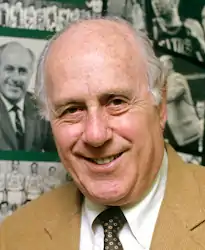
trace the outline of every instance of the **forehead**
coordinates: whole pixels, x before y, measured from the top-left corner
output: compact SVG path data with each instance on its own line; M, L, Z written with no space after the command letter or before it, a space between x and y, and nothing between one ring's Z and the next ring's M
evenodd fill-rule
M58 98L60 95L60 90L70 86L69 94L73 94L75 92L83 92L82 86L87 86L87 90L91 91L91 92L103 90L104 87L120 87L123 82L127 83L145 77L146 71L146 63L142 47L128 27L121 26L117 23L98 23L98 25L88 25L84 24L79 27L70 28L69 32L65 33L56 40L51 47L45 64L47 88L50 96L58 91Z
M25 48L19 45L9 45L5 48L4 48L1 54L1 64L6 64L8 63L12 65L16 64L23 65L28 67L28 64L32 63L32 58L28 50Z

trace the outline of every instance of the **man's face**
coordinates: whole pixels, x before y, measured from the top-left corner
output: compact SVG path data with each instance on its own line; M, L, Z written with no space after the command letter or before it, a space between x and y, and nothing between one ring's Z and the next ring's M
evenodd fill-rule
M18 171L19 167L19 162L17 161L13 161L12 164L12 170L14 171Z
M50 176L54 176L56 172L56 168L54 167L50 167L49 170L49 174Z
M153 0L151 1L154 12L155 12L156 16L163 16L161 17L168 15L172 15L173 11L173 10L177 10L179 5L179 1L181 0Z
M202 119L204 118L205 104L205 102L203 101L198 101L196 104L196 110L199 118Z
M0 91L3 96L9 101L14 104L21 100L24 96L27 90L28 86L30 82L30 78L32 73L32 59L27 49L20 47L21 46L10 45L2 51L2 52L0 60Z
M38 165L36 164L32 164L31 167L31 173L33 174L37 174L38 172Z
M63 164L72 176L75 182L83 194L95 202L110 205L120 205L135 202L151 185L161 165L164 149L162 131L164 124L164 119L161 114L161 109L154 106L153 96L149 93L146 72L146 68L140 53L133 57L133 51L129 51L123 40L121 48L110 50L111 55L107 52L99 51L101 46L90 44L85 48L80 44L71 50L66 51L66 47L61 47L62 55L58 50L58 55L50 56L48 65L49 99L56 113L56 117L52 118L51 123L59 154ZM106 45L105 50L110 49Z

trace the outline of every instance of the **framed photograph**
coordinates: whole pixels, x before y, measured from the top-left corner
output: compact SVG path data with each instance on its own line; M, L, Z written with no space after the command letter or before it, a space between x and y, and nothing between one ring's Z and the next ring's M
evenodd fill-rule
M133 25L133 27L139 30L143 31L147 33L146 13L146 1L144 0L126 0L124 5L123 12L122 16Z
M63 167L60 163L52 162L42 162L32 161L34 162L13 160L14 161L0 161L0 223L8 216L10 215L20 207L25 205L29 202L39 197L43 194L52 190L72 180L70 176Z
M149 32L155 44L158 46L188 57L193 59L197 61L204 62L205 58L205 28L204 24L205 10L205 4L204 0L189 0L191 1L183 0L152 0L148 1L149 5L148 12L147 16L149 16L147 20L149 28Z
M36 67L40 55L46 43L46 40L29 38L7 37L0 36L0 43L1 56L0 65L0 150L7 151L24 151L29 152L33 151L40 152L56 152L55 144L53 138L49 122L40 116L36 103L33 91L34 91Z
M32 0L2 0L0 3L0 27L7 27L15 29L19 29L34 30L42 31L57 32L63 29L69 22L77 20L81 18L85 18L91 16L101 16L103 8L103 0L81 0L77 1L71 0L66 1Z
M167 87L167 109L168 117L166 127L164 133L165 139L179 152L201 157L203 154L204 129L205 101L205 90L204 86L205 78L205 69L199 66L181 58L170 54L164 54L161 50L158 54L161 61L168 70Z

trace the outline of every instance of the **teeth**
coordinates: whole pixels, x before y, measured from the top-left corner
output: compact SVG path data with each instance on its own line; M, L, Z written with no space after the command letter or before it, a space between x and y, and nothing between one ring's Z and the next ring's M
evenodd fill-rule
M118 155L110 157L98 159L92 159L93 163L94 161L95 163L100 165L110 163L111 162L119 156L119 153Z

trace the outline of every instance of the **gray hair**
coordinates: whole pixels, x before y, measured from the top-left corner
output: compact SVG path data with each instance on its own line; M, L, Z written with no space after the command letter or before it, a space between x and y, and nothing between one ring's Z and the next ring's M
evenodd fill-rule
M154 51L152 47L152 43L151 42L145 33L139 30L133 28L130 23L121 18L112 16L113 17L108 16L104 17L96 18L91 17L91 18L82 19L69 23L64 29L57 33L49 40L41 54L38 64L37 68L35 88L35 94L40 113L44 118L49 119L50 117L49 113L50 113L48 97L46 93L44 68L46 59L50 48L53 43L58 37L72 26L87 20L103 19L128 25L132 29L134 33L136 38L142 45L143 52L146 60L147 65L147 69L148 89L152 94L155 100L155 104L158 105L160 104L162 97L161 93L166 81L165 82L166 72L160 60L156 56Z

